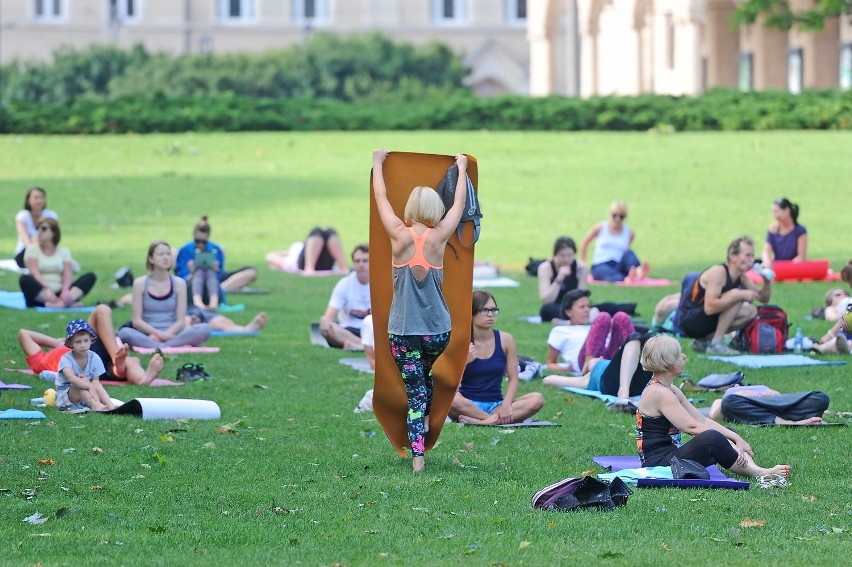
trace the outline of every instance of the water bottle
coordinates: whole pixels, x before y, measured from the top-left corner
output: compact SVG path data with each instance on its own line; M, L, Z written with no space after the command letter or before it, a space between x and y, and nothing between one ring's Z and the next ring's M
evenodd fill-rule
M803 349L803 336L801 327L797 327L794 339L794 350L793 348L795 354L801 354Z

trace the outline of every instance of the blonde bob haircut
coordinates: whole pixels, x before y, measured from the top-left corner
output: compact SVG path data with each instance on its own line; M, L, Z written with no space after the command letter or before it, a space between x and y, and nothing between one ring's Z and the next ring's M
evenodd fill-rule
M681 348L679 342L670 336L658 335L648 340L642 350L641 357L641 364L644 370L654 373L667 371L676 365L681 359Z
M409 197L404 212L404 222L409 225L418 222L432 228L441 220L445 212L445 208L441 199L436 191L431 188L423 186L418 186L414 188Z

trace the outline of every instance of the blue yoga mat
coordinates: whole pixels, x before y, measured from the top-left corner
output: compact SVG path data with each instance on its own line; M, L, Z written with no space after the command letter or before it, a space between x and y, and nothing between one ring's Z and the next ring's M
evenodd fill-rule
M783 367L803 366L826 365L846 365L846 361L834 360L827 361L815 359L808 356L797 354L772 354L766 355L748 354L750 355L728 356L707 356L708 359L720 361L748 368Z
M637 482L638 487L711 488L718 488L738 490L747 490L751 487L749 482L736 480L728 477L714 465L706 468L711 478L707 480L701 479L646 478L640 478ZM614 472L624 469L636 469L641 468L641 461L637 454L627 456L595 456L592 460L599 465L609 468Z
M19 310L23 310L27 309L24 297L21 291L16 292L5 290L0 290L0 306ZM83 312L88 313L94 311L94 307L90 306L81 306L83 307L62 308L36 307L35 310L40 312L55 313L78 313Z
M619 398L616 396L603 394L599 391L592 390L575 387L563 387L565 390L582 395L598 398L606 402L614 401ZM638 404L640 396L635 396L628 399L635 404Z
M260 331L229 331L213 330L210 335L214 337L219 336L256 336L260 334Z
M47 417L41 411L31 410L22 410L12 408L5 410L0 410L0 419L42 419Z

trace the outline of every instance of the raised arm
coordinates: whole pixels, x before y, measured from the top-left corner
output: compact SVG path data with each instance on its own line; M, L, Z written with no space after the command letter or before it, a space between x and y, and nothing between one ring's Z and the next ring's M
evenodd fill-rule
M378 149L373 152L373 187L374 195L380 219L387 233L393 242L396 239L396 235L405 228L403 221L396 215L387 197L387 190L384 179L383 172L383 164L387 157L388 153L385 149Z
M448 240L456 229L461 219L465 207L467 190L467 175L468 157L462 154L456 155L456 163L459 173L454 198L453 204L445 216L434 228L435 233L444 240Z

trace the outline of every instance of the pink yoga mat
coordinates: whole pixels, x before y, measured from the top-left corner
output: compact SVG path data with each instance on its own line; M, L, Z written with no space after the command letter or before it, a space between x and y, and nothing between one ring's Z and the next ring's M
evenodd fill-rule
M612 282L597 280L592 279L591 274L587 278L587 282L593 284L611 284L619 286L638 287L656 287L672 285L672 281L664 278L645 278L628 282L624 281Z
M193 353L197 354L208 353L218 353L221 349L218 347L203 347L182 346L180 347L166 347L159 349L165 354L186 354ZM153 354L157 350L152 348L138 347L133 347L134 351L141 354Z
M164 379L159 378L155 378L148 386L152 387L171 386L181 386L185 384L181 382L176 382ZM111 380L101 380L101 383L106 386L119 386L130 385L130 386L137 385L127 381Z

